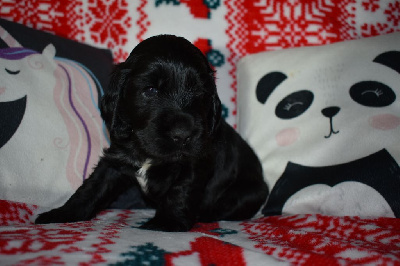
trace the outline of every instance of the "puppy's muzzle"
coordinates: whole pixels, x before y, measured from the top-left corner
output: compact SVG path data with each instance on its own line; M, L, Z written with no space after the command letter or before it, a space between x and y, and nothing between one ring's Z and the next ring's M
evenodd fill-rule
M175 143L180 146L185 146L190 142L192 134L192 131L185 128L181 128L180 127L172 129L169 133L168 133L170 137L174 142Z
M191 115L179 112L175 112L169 114L166 120L166 129L167 127L166 133L167 137L178 147L186 146L191 142L194 137L195 133L195 125L193 117Z

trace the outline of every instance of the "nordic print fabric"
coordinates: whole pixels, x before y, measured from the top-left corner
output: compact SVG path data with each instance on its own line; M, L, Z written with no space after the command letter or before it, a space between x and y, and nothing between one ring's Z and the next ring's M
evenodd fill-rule
M250 53L294 47L326 44L340 41L389 33L400 29L400 2L392 0L346 0L342 1L320 0L309 0L305 1L295 0L258 0L139 0L134 1L120 0L79 0L75 1L19 0L0 0L0 17L75 40L98 46L112 49L116 63L125 60L134 46L142 40L156 34L166 33L180 35L194 43L205 53L217 72L217 84L220 96L224 106L224 116L230 124L236 125L236 63L242 57Z
M302 265L350 265L354 264L385 265L400 265L400 219L389 218L362 219L355 217L336 217L321 215L303 215L260 217L241 222L222 222L198 224L188 233L172 233L149 231L136 228L153 216L154 212L150 210L112 210L104 211L91 221L66 224L32 225L31 220L37 210L36 206L0 200L0 261L2 265L216 265L285 265L289 264Z

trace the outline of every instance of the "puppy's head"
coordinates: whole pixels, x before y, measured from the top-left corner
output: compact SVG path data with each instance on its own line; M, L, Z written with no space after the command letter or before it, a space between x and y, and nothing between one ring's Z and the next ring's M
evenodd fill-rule
M101 102L102 115L109 130L112 142L133 143L137 149L150 158L161 158L165 160L184 157L191 157L200 155L204 147L213 136L218 127L221 117L221 104L217 94L213 72L205 56L197 48L184 38L168 35L159 35L148 39L142 42L135 47L126 61L116 66L111 78L110 85Z

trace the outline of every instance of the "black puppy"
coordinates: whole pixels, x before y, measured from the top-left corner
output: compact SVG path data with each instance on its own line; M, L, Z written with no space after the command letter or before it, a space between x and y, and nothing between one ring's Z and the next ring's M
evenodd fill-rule
M186 231L191 229L195 222L208 222L220 220L241 220L251 218L259 209L266 199L269 190L263 179L261 164L253 151L248 145L221 117L221 103L218 97L214 77L214 73L202 52L184 38L168 35L161 35L147 39L136 46L126 61L116 66L111 78L109 87L101 101L101 114L110 132L111 143L91 175L63 206L42 214L36 219L36 223L74 222L92 219L100 210L106 208L122 193L132 186L139 185L147 198L154 202L156 210L155 216L140 228L167 231Z

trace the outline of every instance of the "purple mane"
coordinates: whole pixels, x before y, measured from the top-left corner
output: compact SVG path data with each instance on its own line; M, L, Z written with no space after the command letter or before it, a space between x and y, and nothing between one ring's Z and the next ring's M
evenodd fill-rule
M33 54L39 54L36 51L22 47L12 47L8 48L0 49L0 58L11 60L18 60L26 57Z

